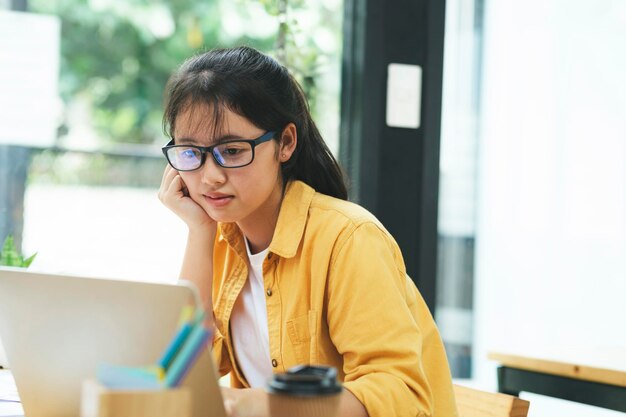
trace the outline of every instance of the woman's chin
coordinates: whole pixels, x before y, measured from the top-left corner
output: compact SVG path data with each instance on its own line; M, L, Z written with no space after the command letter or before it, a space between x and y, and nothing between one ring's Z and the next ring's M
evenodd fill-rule
M238 220L236 217L222 211L217 210L213 210L205 208L205 210L210 217L217 222L222 223L233 223L237 221Z

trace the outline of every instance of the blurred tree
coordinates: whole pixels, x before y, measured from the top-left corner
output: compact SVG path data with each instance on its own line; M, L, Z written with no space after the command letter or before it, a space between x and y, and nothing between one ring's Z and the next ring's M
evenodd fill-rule
M278 28L275 44L275 57L291 71L302 86L307 97L313 114L317 114L317 95L318 89L317 80L324 66L324 58L328 58L310 34L305 34L296 15L311 10L311 3L303 0L259 0L263 5L267 13L277 18ZM318 3L316 10L319 14L326 15L327 8ZM334 20L328 20L320 19L320 21L331 25L335 24Z
M153 143L162 139L161 124L163 88L172 71L188 57L203 50L219 46L245 44L270 52L274 43L274 36L250 38L244 35L224 41L218 0L208 0L200 2L190 0L153 1L141 0L29 0L30 11L56 15L62 20L60 89L64 102L69 105L74 101L82 101L90 111L93 128L104 141L139 143ZM67 119L60 131L67 130Z

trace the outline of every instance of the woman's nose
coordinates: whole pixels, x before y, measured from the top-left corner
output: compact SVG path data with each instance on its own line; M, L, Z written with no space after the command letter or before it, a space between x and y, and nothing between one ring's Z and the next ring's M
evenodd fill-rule
M205 164L201 167L202 173L202 181L207 184L223 184L226 180L225 169L218 164L215 160L212 155L208 154L206 158Z

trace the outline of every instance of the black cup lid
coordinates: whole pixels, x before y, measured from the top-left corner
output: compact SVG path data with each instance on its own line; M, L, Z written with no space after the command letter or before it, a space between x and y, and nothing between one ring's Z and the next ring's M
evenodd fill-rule
M273 375L268 384L267 388L270 393L305 396L328 395L340 393L342 389L341 385L337 380L337 372L334 367L301 365L289 369L286 373Z

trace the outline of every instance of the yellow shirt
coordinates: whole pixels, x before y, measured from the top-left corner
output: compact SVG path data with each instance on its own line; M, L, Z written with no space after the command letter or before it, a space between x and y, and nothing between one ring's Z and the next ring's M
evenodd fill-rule
M283 372L297 364L322 364L336 367L345 387L363 403L371 417L415 416L453 417L457 415L450 373L444 348L433 319L424 301L407 274L401 253L394 239L373 215L358 205L318 193L306 184L296 181L288 184L269 251L263 265L268 321L270 355L274 373ZM234 223L220 224L214 251L214 276L212 294L217 330L213 350L221 376L230 372L233 387L248 387L247 383L236 363L229 331L229 321L233 306L248 276L247 255L242 233Z

